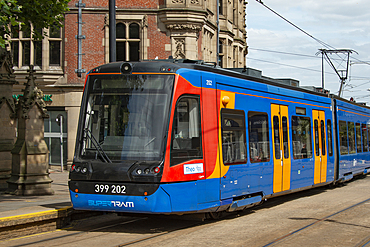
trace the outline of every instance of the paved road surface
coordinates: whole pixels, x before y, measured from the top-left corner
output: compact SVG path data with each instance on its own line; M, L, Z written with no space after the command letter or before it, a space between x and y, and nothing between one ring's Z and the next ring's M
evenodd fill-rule
M105 246L159 246L163 247L184 246L335 246L370 246L370 175L365 178L355 180L343 186L332 188L327 187L315 189L277 198L271 199L262 205L238 214L236 213L230 214L221 220L191 221L168 217L141 218L131 217L122 217L111 214L74 222L69 228L21 238L0 242L1 246Z

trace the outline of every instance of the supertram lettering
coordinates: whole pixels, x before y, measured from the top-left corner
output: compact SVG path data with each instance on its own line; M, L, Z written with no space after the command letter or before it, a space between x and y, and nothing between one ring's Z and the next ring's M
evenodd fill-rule
M88 205L91 206L111 207L116 207L133 208L134 206L134 202L130 202L112 201L102 201L88 200Z
M114 207L123 207L127 208L130 207L134 207L134 203L132 202L128 202L124 203L126 202L114 201L110 201L113 203Z
M111 201L102 201L88 200L88 205L91 206L100 206L107 207L111 207Z

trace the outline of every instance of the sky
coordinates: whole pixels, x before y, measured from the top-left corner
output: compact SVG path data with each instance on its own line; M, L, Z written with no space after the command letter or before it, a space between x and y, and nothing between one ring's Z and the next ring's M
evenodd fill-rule
M247 7L247 41L248 45L247 66L255 69L262 70L262 75L274 78L292 78L300 81L300 86L309 86L322 87L322 64L321 54L316 55L320 49L340 49L353 50L350 59L348 78L344 86L342 97L348 99L353 97L356 102L365 102L370 107L370 68L370 21L369 0L301 0L297 1L287 0L262 0L264 4L315 38L315 39L302 32L272 12L255 0L249 0ZM324 80L324 87L333 94L338 95L340 80L334 69L325 61L324 66L325 75ZM329 56L337 69L346 70L346 61L347 55L339 54ZM327 46L315 40L323 41Z

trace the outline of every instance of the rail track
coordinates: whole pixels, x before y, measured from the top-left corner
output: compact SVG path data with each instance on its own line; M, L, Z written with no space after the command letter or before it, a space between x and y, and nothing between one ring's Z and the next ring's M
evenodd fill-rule
M369 196L370 176L358 181L354 181L342 187L330 188L319 188L272 199L257 207L238 213L228 214L220 220L181 220L175 217L138 217L118 216L114 214L108 214L75 221L70 227L44 233L0 241L0 246L86 246L90 247L131 246L139 247L146 246L207 246L212 245L235 246L337 246L370 247L370 200Z

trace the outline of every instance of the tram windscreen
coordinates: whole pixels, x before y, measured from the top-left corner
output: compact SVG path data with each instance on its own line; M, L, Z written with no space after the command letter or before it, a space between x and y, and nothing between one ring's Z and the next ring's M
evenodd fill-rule
M174 75L91 75L88 79L86 93L87 101L83 123L83 137L81 151L82 158L94 158L98 159L107 156L109 160L113 161L124 160L159 160L163 159L163 154L164 144L170 101L174 80Z

